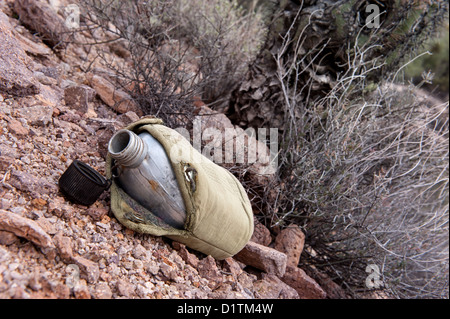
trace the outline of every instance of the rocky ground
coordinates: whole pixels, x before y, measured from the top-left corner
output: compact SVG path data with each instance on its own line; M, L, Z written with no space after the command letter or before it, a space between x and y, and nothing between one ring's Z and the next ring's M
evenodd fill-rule
M105 192L95 204L89 207L72 204L60 194L57 180L74 159L83 161L104 174L106 145L113 132L142 116L124 92L117 91L100 72L85 72L91 62L88 51L81 46L70 45L63 51L57 52L49 47L52 43L34 35L33 26L25 23L26 15L21 15L21 21L17 20L17 12L24 8L46 8L53 25L46 25L51 35L60 18L44 1L0 1L0 260L0 298L250 298L329 298L345 297L339 287L323 274L319 274L313 279L297 266L306 238L298 227L288 227L275 236L255 220L255 232L251 242L235 257L219 261L191 250L183 245L164 238L136 233L122 226L109 210L109 193ZM231 125L226 116L214 116L217 125Z

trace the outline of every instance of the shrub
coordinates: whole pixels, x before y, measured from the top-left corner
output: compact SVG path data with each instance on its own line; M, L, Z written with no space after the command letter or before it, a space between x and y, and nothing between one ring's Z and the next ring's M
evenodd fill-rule
M419 96L415 87L395 84L402 67L395 73L378 84L368 81L368 75L378 70L382 62L363 58L372 48L370 43L349 48L346 72L339 74L330 91L322 98L315 100L302 98L311 88L310 83L300 87L295 80L302 71L299 61L306 57L287 60L282 49L275 55L280 89L284 97L285 128L281 146L277 202L269 203L266 217L272 226L282 226L294 223L302 225L307 234L307 242L311 249L306 249L301 265L306 268L311 264L324 270L357 297L364 291L368 265L377 265L381 271L384 290L392 296L414 298L448 298L448 227L449 207L448 188L449 184L448 165L448 102L433 103ZM308 52L310 61L321 51L316 50ZM285 36L286 46L291 36L288 32ZM272 191L277 188L272 185L267 189Z
M245 12L238 4L236 0L227 1L219 0L208 1L196 0L182 0L177 2L178 34L187 39L190 44L199 49L201 56L200 60L202 76L205 86L202 96L205 102L214 104L223 99L227 101L231 92L245 75L249 64L255 59L264 38L266 30L262 16L259 12Z
M258 13L246 13L233 1L214 0L205 2L197 0L165 1L110 1L82 0L85 26L80 31L89 32L95 44L112 43L130 54L125 65L120 65L97 45L99 56L107 68L113 71L117 80L117 84L129 92L139 104L145 114L152 114L165 120L168 125L176 126L191 122L191 107L193 98L197 96L208 102L216 102L226 97L246 71L247 66L257 53L265 28Z

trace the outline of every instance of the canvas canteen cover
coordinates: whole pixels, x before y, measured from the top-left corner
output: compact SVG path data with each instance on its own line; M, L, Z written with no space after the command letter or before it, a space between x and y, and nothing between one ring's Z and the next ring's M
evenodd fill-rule
M124 191L113 177L114 161L109 153L106 160L106 177L112 179L111 190L111 209L116 218L125 226L137 232L167 237L182 243L191 248L220 260L232 256L240 251L250 239L253 233L253 213L249 199L242 185L228 170L214 163L197 151L180 133L164 125L160 119L154 118L144 118L125 128L137 134L144 132L150 133L163 147L170 160L179 187L183 198L186 211L186 218L183 229L179 229L172 227L140 204Z

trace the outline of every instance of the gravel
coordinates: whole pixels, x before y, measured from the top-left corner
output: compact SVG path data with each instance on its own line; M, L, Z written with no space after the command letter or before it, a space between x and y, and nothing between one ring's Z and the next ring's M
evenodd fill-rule
M23 96L0 96L0 298L75 298L82 299L137 298L264 298L275 294L255 293L253 284L258 280L263 280L252 274L236 269L230 274L230 261L225 263L191 250L166 238L136 233L126 228L116 220L109 208L109 193L105 192L90 208L68 202L58 190L58 179L74 159L83 161L105 175L105 144L114 131L139 117L132 111L119 115L98 97L92 98L92 90L83 85L89 82L81 64L95 60L89 57L84 62L76 56L80 49L69 44L63 61L53 53L33 60L34 77L27 71L26 80L35 85L34 95L27 94L26 87L22 90ZM85 88L91 94L85 106L72 108L64 101L64 90L73 87ZM50 52L43 43L35 42L34 50L41 48L40 52ZM23 35L34 41L39 41L25 30ZM20 54L24 54L22 41L16 49ZM275 285L273 279L264 286ZM92 67L99 67L96 60ZM2 21L8 29L8 21ZM9 23L18 23L13 18ZM275 292L281 289L273 287Z

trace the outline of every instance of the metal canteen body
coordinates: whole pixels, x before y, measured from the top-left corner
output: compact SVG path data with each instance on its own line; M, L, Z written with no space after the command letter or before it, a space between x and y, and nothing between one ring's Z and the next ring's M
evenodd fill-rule
M139 133L138 135L131 131L124 129L115 133L112 137L108 146L108 150L112 158L116 160L117 176L115 179L123 190L131 197L154 214L171 226L179 229L183 229L186 216L186 211L181 193L178 186L169 158L161 144L150 134L146 132Z

